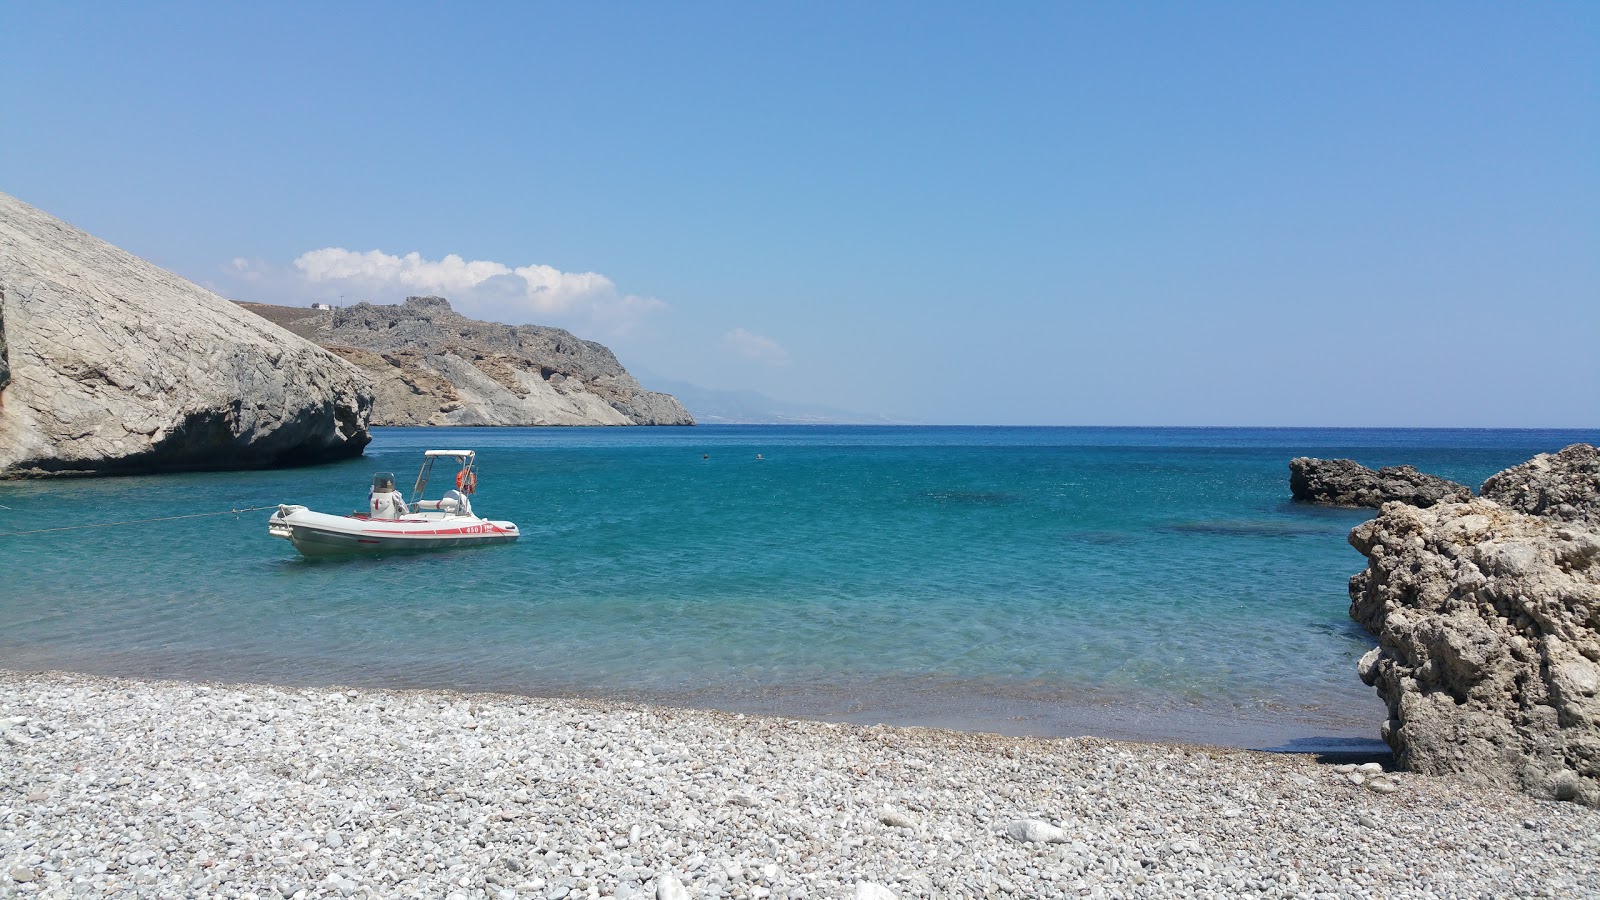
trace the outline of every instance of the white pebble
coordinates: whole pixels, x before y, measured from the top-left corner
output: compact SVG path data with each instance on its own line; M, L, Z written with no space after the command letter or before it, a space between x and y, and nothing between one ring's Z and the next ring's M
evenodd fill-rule
M656 900L689 900L690 895L682 883L674 874L662 874L657 881Z
M915 822L907 815L891 808L886 807L879 813L879 821L883 824L893 827L909 829L915 828Z
M942 897L1287 896L1422 896L1442 889L1465 896L1593 895L1600 886L1600 811L1487 789L1453 776L1422 778L1317 765L1304 758L1087 739L1027 739L787 720L619 704L421 691L384 693L189 685L0 672L0 726L35 740L31 746L0 746L11 802L0 820L1 896L211 896L266 899L400 896L593 900L608 892L623 900L846 900L858 896ZM1426 817L1394 805L1385 784L1415 792ZM1362 790L1328 789L1329 775L1361 777Z
M1004 833L1007 837L1020 842L1047 843L1060 843L1068 841L1068 835L1060 828L1040 820L1018 820L1006 826Z

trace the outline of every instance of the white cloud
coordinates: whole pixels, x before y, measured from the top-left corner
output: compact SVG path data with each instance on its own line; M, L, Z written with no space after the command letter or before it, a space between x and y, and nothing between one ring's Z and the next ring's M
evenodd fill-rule
M227 272L236 277L249 281L258 281L270 275L270 268L264 260L241 257L234 257L225 268Z
M515 269L514 273L525 281L527 294L535 308L548 312L564 312L587 297L617 294L615 285L606 277L597 273L566 273L547 265L533 265Z
M374 302L395 302L409 294L437 294L448 298L463 314L515 324L557 318L576 325L598 327L616 334L627 330L648 314L667 306L656 298L621 293L608 277L594 272L574 273L539 264L515 267L490 260L467 260L455 253L433 261L414 251L401 257L378 250L360 252L329 246L301 254L293 263L303 281L322 287L334 287L351 296L371 296ZM249 277L244 268L238 273Z
M723 340L724 344L743 357L774 366L789 365L790 359L788 352L774 340L768 337L750 332L740 326L724 335Z
M303 253L293 264L311 281L352 281L365 284L387 283L413 290L458 294L470 290L490 278L511 273L510 267L491 261L467 261L457 254L450 254L437 261L425 260L417 251L398 257L378 250L357 252L331 247Z

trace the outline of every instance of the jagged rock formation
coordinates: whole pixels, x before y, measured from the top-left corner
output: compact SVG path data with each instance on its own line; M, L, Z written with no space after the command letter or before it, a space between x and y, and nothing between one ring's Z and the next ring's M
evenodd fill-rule
M1409 465L1385 467L1375 471L1348 459L1323 460L1314 458L1299 457L1290 461L1290 488L1295 501L1327 505L1379 508L1386 502L1397 501L1420 507L1428 507L1441 502L1465 500L1471 498L1471 490L1466 486L1422 472Z
M1540 454L1528 462L1505 470L1489 478L1482 487L1482 495L1510 508L1533 514L1586 525L1591 529L1600 530L1600 451L1590 444L1573 444L1554 454Z
M0 404L0 477L246 468L302 463L358 455L370 440L367 428L372 393L358 370L311 344L239 309L236 305L8 196L0 193Z
M533 325L511 326L474 320L457 314L443 297L412 297L397 306L362 304L331 310L247 304L241 305L305 336L363 369L375 383L374 425L693 425L695 420L673 396L644 390L603 345L579 339L565 330Z
M3 404L3 397L4 391L10 380L10 372L5 337L4 314L4 307L3 296L0 296L0 404Z
M1367 569L1350 580L1351 616L1376 636L1380 645L1361 659L1359 674L1385 700L1390 714L1382 732L1401 766L1421 773L1450 773L1544 797L1600 806L1600 534L1576 525L1510 510L1486 499L1421 508L1397 503L1386 504L1378 517L1352 530L1349 542L1370 560Z

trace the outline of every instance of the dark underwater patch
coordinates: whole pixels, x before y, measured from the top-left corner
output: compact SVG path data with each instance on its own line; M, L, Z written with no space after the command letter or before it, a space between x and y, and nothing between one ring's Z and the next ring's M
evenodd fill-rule
M1169 533L1248 537L1343 536L1348 530L1341 526L1332 526L1327 523L1309 523L1263 520L1207 520L1174 523L1157 527L1158 531Z

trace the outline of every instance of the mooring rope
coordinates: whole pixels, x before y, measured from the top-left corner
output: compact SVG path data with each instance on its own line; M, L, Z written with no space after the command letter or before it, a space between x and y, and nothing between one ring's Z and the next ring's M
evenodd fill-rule
M67 526L20 531L0 532L0 537L17 536L42 533L108 527L224 515L237 515L244 513L277 508L278 504L266 506L232 509L226 511L191 514L114 522Z

